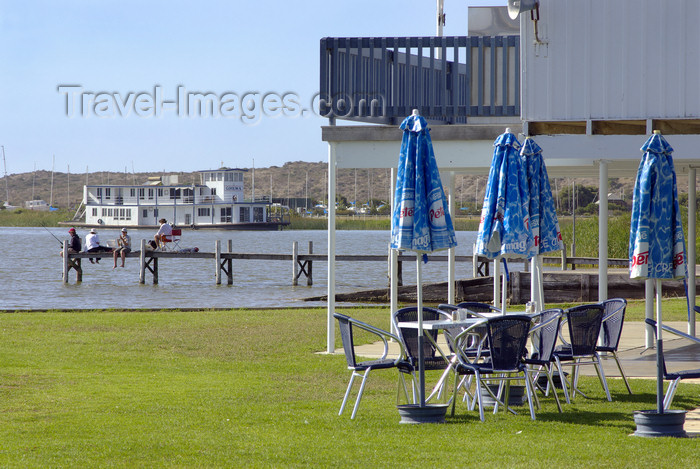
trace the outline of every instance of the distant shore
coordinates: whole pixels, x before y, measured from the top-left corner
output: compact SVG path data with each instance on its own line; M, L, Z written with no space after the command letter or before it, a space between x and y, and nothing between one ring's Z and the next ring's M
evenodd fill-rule
M51 212L45 211L35 211L23 209L13 211L0 210L0 227L64 227L69 225L69 221L73 216L75 212L65 209ZM390 216L339 216L336 220L336 229L341 230L389 230L391 225ZM284 229L297 230L327 230L327 218L319 217L306 217L292 216L290 225ZM478 227L478 217L459 218L455 219L455 229L462 231L476 231ZM104 227L108 230L113 227Z

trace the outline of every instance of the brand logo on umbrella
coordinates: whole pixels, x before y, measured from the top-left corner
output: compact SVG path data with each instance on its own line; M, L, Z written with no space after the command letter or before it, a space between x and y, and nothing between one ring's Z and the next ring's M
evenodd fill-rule
M637 254L632 257L632 267L643 265L647 264L649 255L649 251L645 251Z
M399 216L400 218L409 217L413 217L414 215L414 208L412 207L405 207L401 209Z
M432 209L430 209L429 214L431 221L435 219L439 219L445 215L444 209L445 208L441 207L436 210Z

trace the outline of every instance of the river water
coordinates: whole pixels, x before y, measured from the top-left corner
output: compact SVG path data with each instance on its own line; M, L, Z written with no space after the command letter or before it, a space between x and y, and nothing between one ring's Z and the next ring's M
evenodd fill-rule
M60 244L51 234L62 240L68 238L67 228L16 228L0 227L0 309L14 309L173 308L297 307L325 305L325 302L306 302L303 298L325 295L327 291L327 263L315 262L313 266L313 286L307 286L305 276L300 277L298 286L292 286L292 261L233 261L234 284L229 286L223 273L222 285L215 285L215 266L213 259L161 259L159 263L159 284L154 286L149 272L144 285L139 284L138 258L127 259L125 268L112 269L112 260L104 258L98 266L83 260L83 283L76 284L74 271L70 271L68 284L63 283L61 276ZM220 240L224 252L230 238L233 242L233 252L291 254L293 242L298 241L300 254L307 252L309 240L313 242L313 251L317 254L327 254L327 232L320 230L297 230L257 232L214 230L183 231L181 246L198 247L201 251L214 252L215 240ZM338 293L387 287L387 262L336 262L336 288ZM389 231L337 231L336 238L336 254L388 254ZM423 265L424 282L447 281L447 262L434 262ZM457 255L471 255L476 232L457 232ZM151 239L155 230L129 230L133 245L139 247L141 239ZM457 278L470 278L472 273L471 262L458 262L456 268ZM415 268L413 263L404 263L403 277L406 284L415 283ZM99 229L100 241L117 238L118 229ZM77 230L84 243L87 230Z

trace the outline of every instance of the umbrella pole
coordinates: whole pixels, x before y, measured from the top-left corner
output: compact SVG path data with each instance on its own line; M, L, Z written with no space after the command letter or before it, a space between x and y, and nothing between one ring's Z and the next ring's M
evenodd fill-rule
M645 279L645 319L654 319L654 279ZM650 349L654 347L654 332L651 326L647 325L645 329L645 349Z
M421 254L416 252L417 292L417 307L418 329L418 351L419 373L419 397L420 407L425 407L425 374L424 361L423 342L424 338L423 323L423 314L422 309L423 305L422 286L422 275Z
M657 327L657 406L658 414L664 414L663 395L663 366L664 364L662 338L662 310L661 306L662 292L662 284L660 279L656 279L656 305Z
M537 256L534 256L530 261L530 293L531 301L539 302L538 285L539 282L535 281L538 280L537 271Z
M500 268L501 256L497 256L494 262L494 274L493 278L494 286L494 306L500 309L501 305L500 277L500 272L501 272Z
M507 279L508 275L506 269L504 269L504 271L502 275L502 302L501 300L502 308L502 314L504 315L506 314L507 298Z

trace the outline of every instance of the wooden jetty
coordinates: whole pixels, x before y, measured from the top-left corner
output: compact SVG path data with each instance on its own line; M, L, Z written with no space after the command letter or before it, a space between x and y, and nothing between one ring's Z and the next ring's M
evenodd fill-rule
M327 262L327 254L314 254L312 241L308 243L308 254L299 253L298 243L294 241L291 254L257 253L232 253L233 241L228 239L227 249L222 252L220 240L215 241L213 252L172 251L146 250L146 240L141 240L141 249L129 253L126 257L139 259L139 283L146 283L147 275L151 274L153 284L159 284L159 262L168 259L212 259L215 284L221 284L225 275L227 285L234 284L233 262L237 260L251 260L285 262L292 264L291 275L292 285L298 285L300 277L305 276L307 285L313 285L313 262ZM569 257L562 253L562 257L545 257L544 262L550 265L561 265L562 271L548 271L543 274L545 298L546 302L583 302L597 300L598 274L589 272L566 270L578 266L597 266L598 258ZM457 262L472 261L475 278L456 280L456 301L493 301L493 278L488 276L490 260L477 256L454 256ZM618 296L630 299L644 297L644 282L630 279L626 269L613 269L609 272L608 293L610 297ZM518 272L513 268L519 263L511 261L511 267L508 296L512 304L522 304L530 300L530 275L527 271L528 262L523 262L523 272ZM89 258L112 259L112 252L78 253L67 254L68 241L64 241L63 262L63 282L68 283L70 270L76 271L76 282L82 282L83 276L82 260ZM387 302L389 297L389 287L380 289L368 290L336 295L336 302ZM447 282L424 284L423 292L425 301L439 303L447 300ZM384 262L388 273L389 255L337 255L336 262ZM664 294L671 296L683 296L685 292L682 281L664 282ZM404 302L416 301L416 287L399 285L399 300ZM415 262L415 253L403 253L398 256L400 266L405 262ZM608 259L609 267L627 266L627 259ZM448 255L429 255L430 260L436 262L448 262ZM305 299L311 301L324 301L325 295Z
M132 251L125 257L139 259L139 283L144 284L148 272L152 275L153 284L158 284L158 274L159 260L178 258L189 259L214 259L214 275L216 284L222 284L223 275L225 273L228 285L233 285L233 260L288 261L293 263L292 284L296 285L301 274L307 275L307 284L312 285L312 262L319 259L319 255L307 254L299 254L296 241L294 245L292 254L240 253L232 252L233 240L228 240L226 253L221 251L221 240L215 241L214 252L193 251L189 250L165 251L147 249L146 240L142 239L140 250ZM113 259L113 252L84 252L68 254L68 241L64 241L62 259L63 271L63 282L68 283L70 270L76 270L76 282L82 282L83 275L82 260L90 258L107 259ZM309 252L312 252L312 243L309 242Z

